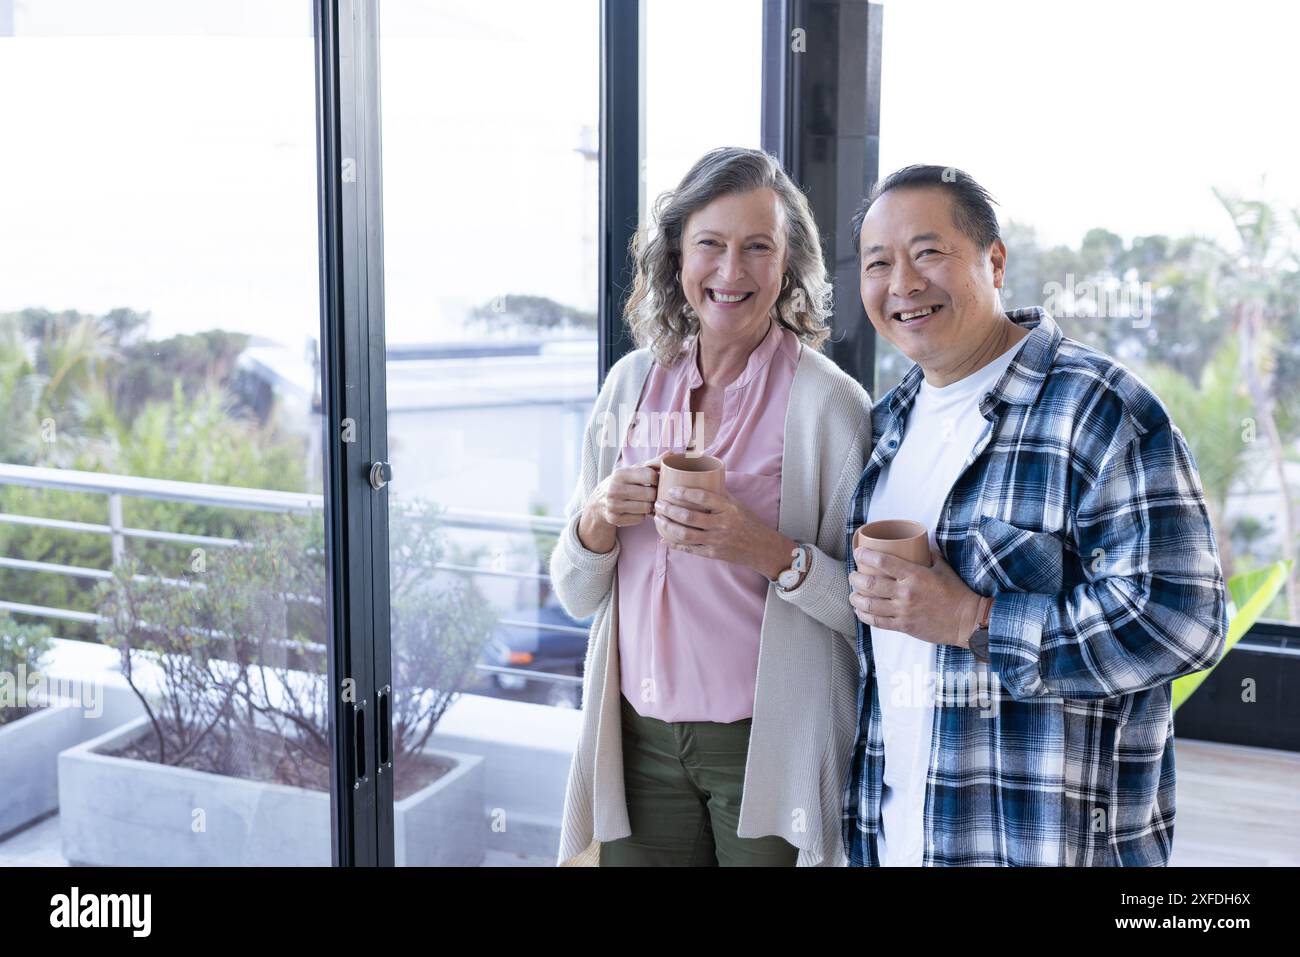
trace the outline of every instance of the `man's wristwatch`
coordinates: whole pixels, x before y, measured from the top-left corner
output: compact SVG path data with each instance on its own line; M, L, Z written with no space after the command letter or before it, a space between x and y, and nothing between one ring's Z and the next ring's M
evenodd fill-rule
M777 585L783 591L792 591L801 584L806 575L811 559L811 546L803 543L792 549L792 563L790 567L780 573L777 579Z
M989 624L993 598L988 596L981 596L978 620L977 626L969 638L969 649L978 661L986 664L991 662L989 651Z

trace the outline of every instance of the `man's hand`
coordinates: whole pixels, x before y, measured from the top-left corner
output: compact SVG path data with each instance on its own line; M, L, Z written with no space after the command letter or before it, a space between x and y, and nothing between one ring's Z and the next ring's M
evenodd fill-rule
M977 622L981 596L966 585L937 548L931 546L932 568L861 546L853 552L859 570L849 574L850 600L858 619L868 625L896 631L936 644L952 644L966 649Z

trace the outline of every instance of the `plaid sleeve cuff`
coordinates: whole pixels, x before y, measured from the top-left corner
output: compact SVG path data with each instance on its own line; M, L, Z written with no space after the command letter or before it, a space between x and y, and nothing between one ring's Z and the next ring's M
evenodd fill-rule
M1019 592L1002 592L994 595L989 622L989 643L990 667L998 676L1000 682L1016 700L1053 695L1053 691L1042 680L1039 667L1042 632L1056 598L1050 595Z

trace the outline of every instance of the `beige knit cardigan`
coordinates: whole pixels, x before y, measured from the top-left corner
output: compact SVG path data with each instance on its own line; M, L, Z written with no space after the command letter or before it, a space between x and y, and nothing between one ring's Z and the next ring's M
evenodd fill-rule
M842 792L855 737L858 670L855 652L856 620L849 602L845 554L845 522L870 439L871 398L861 386L825 356L801 342L785 420L778 530L793 540L815 545L810 571L797 589L786 594L770 584L764 606L751 732L738 828L739 837L781 836L798 849L797 866L843 866L846 862L841 839ZM599 843L630 836L622 765L617 583L618 543L604 555L587 550L576 535L582 509L594 487L612 472L624 436L615 423L624 423L635 412L654 359L647 348L623 356L609 372L586 429L579 483L566 509L567 524L552 553L549 571L555 593L571 616L594 616L586 657L581 728L566 790L559 855L560 865L594 865L599 863Z

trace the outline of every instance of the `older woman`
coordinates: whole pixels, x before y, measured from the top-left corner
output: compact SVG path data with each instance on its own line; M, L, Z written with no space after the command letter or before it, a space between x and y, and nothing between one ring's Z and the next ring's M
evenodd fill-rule
M657 232L649 243L633 243L638 276L624 314L638 347L609 370L585 435L581 476L549 569L557 596L575 618L595 614L584 677L584 715L565 800L560 864L843 865L840 824L843 785L854 737L857 671L845 559L846 508L859 477L871 423L867 392L821 353L831 295L815 223L803 194L768 153L727 147L707 153L656 206ZM656 504L659 459L673 450L708 453L725 464L725 493L691 490L683 497Z

